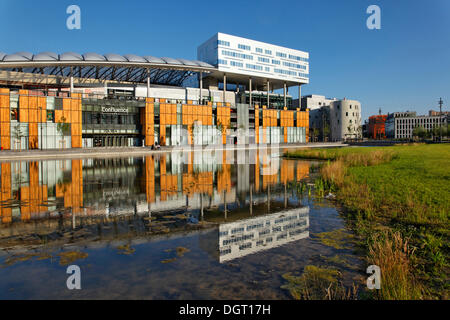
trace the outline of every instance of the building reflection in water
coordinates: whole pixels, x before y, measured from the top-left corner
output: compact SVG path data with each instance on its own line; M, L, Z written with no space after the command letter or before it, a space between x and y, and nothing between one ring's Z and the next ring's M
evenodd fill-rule
M283 245L287 243L309 237L309 207L304 207L283 211L278 213L261 216L230 223L221 224L219 227L219 260L221 263L245 256L257 252L266 250Z
M229 222L227 214L231 214L234 209L244 206L248 207L244 219L252 217L254 205L267 204L265 214L279 209L269 207L276 196L275 189L292 182L301 181L309 176L309 163L295 160L284 160L256 150L252 151L218 150L205 152L179 152L131 158L53 160L36 162L9 162L1 163L0 181L1 185L0 206L1 235L10 234L4 231L18 224L23 225L32 221L36 223L54 218L69 220L75 228L78 221L87 221L83 217L98 217L102 219L118 216L147 216L161 212L180 211L195 214L198 219L203 219L203 211L215 209L223 213L222 220ZM259 219L275 222L276 216L266 216ZM295 211L283 211L280 215L293 215ZM210 215L212 222L219 222L217 216ZM261 243L255 238L254 250ZM286 193L283 208L287 208ZM221 224L220 229L226 228L228 224ZM267 237L263 243L268 246ZM230 257L235 255L232 248ZM299 219L301 210L296 213ZM289 232L286 239L291 239Z

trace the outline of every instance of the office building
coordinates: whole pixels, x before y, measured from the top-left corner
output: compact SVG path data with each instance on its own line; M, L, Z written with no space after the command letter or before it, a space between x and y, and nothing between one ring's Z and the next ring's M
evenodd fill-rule
M418 127L423 128L426 132L430 132L434 129L440 126L448 126L450 116L443 113L443 114L440 118L439 114L435 115L427 116L423 115L419 117L416 112L407 111L405 112L395 112L391 114L388 114L385 125L386 131L386 137L393 139L412 139L414 129Z
M369 117L368 130L368 138L375 139L385 139L386 137L385 124L387 116L388 115L374 115Z
M319 95L310 95L302 97L301 102L301 110L310 110L309 115L309 126L311 139L322 141L328 140L333 141L340 141L350 139L362 138L361 113L361 105L359 101L346 99L327 98Z
M198 60L177 59L162 57L91 53L81 54L70 52L59 54L48 52L36 54L21 52L10 54L0 53L0 145L3 150L101 147L112 146L151 146L157 143L167 146L227 144L308 143L309 125L308 110L303 111L293 106L289 88L296 87L301 95L301 85L309 83L309 53L219 33L198 48ZM282 94L273 92L282 89Z

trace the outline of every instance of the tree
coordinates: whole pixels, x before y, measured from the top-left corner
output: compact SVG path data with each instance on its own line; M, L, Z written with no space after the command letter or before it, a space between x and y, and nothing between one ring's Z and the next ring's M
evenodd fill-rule
M64 149L65 145L64 140L64 136L67 136L70 132L70 124L68 123L66 123L66 119L63 115L63 117L61 117L61 123L60 121L57 125L57 132L60 134L61 138L60 142L62 143Z
M226 135L226 130L228 129L228 125L224 124L219 120L217 120L217 124L216 125L217 129L222 135L222 137L225 133Z
M195 122L191 122L193 123L189 126L189 130L191 134L191 146L194 146L195 140Z
M330 132L330 128L328 124L325 124L324 128L323 129L323 142L325 142L329 137Z
M434 140L435 138L440 136L440 130L439 126L435 126L431 131L433 138ZM444 134L444 129L443 131L443 136Z
M351 138L352 132L352 130L353 128L351 124L347 127L348 134L347 134L349 138Z
M423 140L426 136L426 132L424 128L421 126L416 126L413 130L413 137L417 137Z
M317 128L313 128L311 132L311 134L313 142L316 142L316 138L317 138L319 133L319 129Z
M15 140L16 144L19 144L19 151L21 151L21 139L24 135L24 132L23 134L22 129L20 123L17 123L15 127L14 126L13 136Z
M360 124L357 128L357 138L361 139L363 134L363 126L361 125Z

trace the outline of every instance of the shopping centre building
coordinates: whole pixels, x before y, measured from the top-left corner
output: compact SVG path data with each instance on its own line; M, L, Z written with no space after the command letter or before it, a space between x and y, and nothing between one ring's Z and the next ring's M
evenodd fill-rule
M309 53L220 33L198 47L197 60L162 58L147 56L90 53L82 54L71 52L60 54L49 52L35 54L24 52L9 54L0 53L0 145L2 150L103 147L108 146L151 146L157 143L168 146L227 144L308 143L309 119L308 110L301 110L300 105L288 92L293 86L301 98L301 86L309 82Z

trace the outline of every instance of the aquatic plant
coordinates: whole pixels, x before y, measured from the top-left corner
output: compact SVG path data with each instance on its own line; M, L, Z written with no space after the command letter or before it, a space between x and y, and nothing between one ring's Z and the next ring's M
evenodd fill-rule
M88 257L88 253L86 253L78 251L65 251L60 253L56 256L59 256L60 258L59 264L62 266L68 265L71 264L76 261L81 259L85 259Z
M321 243L327 246L329 246L339 250L348 248L348 242L353 239L353 236L344 229L337 229L331 231L313 234L314 237L320 240Z
M294 276L288 273L281 276L288 282L280 288L288 290L294 299L313 300L342 300L355 299L357 296L357 286L347 289L342 282L342 274L337 269L329 268L324 268L312 265L307 265L304 269L302 276Z
M421 288L418 284L415 279L410 260L414 253L414 249L409 244L407 239L403 239L400 232L394 232L387 230L372 235L371 243L369 246L368 263L372 265L376 265L380 267L381 273L381 288L374 293L377 298L385 300L399 299L401 300L418 299L422 298Z

